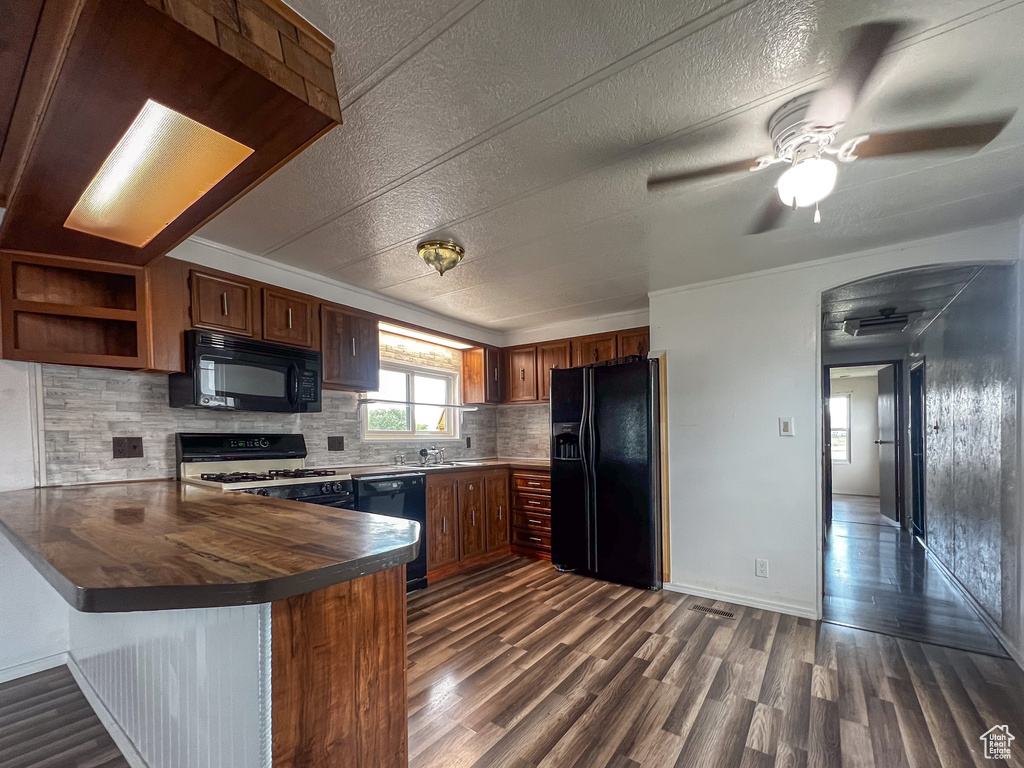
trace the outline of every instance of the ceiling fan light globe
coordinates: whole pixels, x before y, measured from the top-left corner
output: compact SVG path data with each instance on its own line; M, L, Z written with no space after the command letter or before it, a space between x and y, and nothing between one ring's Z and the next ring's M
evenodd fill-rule
M777 184L777 190L781 201L788 207L810 207L824 199L834 190L838 173L838 167L835 162L825 158L813 157L795 164L786 170L780 177Z

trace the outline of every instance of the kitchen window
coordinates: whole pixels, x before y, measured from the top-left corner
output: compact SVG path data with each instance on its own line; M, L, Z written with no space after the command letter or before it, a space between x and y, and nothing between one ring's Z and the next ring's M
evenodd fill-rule
M851 397L849 393L831 396L829 400L829 405L831 425L831 457L833 463L851 463L850 442L850 411Z
M456 399L459 390L457 373L424 367L387 362L380 367L379 390L366 393L365 399L389 402L368 402L363 412L363 436L367 439L391 439L395 440L426 439L458 439L458 413L456 409L445 407L445 404L460 404Z

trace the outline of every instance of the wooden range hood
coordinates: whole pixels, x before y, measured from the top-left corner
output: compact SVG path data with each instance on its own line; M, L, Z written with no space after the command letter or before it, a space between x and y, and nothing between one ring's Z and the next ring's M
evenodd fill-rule
M0 249L60 255L142 265L165 253L342 120L331 61L334 44L280 0L17 0L10 24L0 34L0 205L8 208L0 230ZM150 100L253 150L249 155L144 245L132 245L69 228L64 223L115 147Z

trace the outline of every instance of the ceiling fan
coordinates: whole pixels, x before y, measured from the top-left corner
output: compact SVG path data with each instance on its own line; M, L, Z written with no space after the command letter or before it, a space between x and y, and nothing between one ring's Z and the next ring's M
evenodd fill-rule
M850 163L857 160L947 149L979 149L994 139L1010 121L1014 113L1001 115L985 121L919 128L910 130L853 136L837 144L837 138L853 110L866 84L894 39L908 25L901 21L870 23L854 28L852 46L829 87L801 95L787 102L772 115L767 125L773 148L771 154L687 172L651 177L647 183L648 190L658 190L705 178L746 171L759 171L780 163L789 165L776 182L776 191L762 208L748 234L760 234L781 226L788 210L814 206L814 223L821 222L817 204L833 191L838 177L838 163Z

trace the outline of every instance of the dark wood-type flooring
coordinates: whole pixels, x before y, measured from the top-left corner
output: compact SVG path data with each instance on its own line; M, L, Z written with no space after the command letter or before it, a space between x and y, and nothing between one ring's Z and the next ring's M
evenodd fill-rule
M880 513L880 501L878 497L869 497L837 494L833 494L833 520L837 522L862 523L889 526L897 526L896 522Z
M890 523L842 522L835 518L827 534L825 550L825 592L823 602L823 620L963 650L1006 656L1005 651L974 609L950 583L946 576L929 557L924 547L913 535Z
M674 766L741 768L832 766L839 768L988 768L979 736L994 724L1007 724L1012 733L1024 734L1024 673L1010 661L765 611L713 603L736 614L734 619L716 618L689 609L710 602L679 594L643 591L555 571L550 564L513 558L474 573L451 578L409 597L409 695L411 768L668 768ZM1016 747L1010 765L1023 765L1024 750Z
M92 709L67 667L58 667L0 685L0 768L129 768L129 765Z

